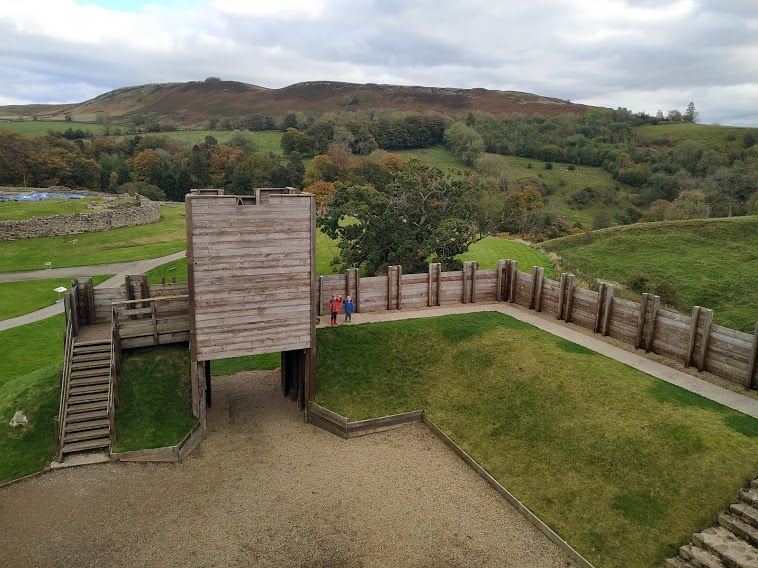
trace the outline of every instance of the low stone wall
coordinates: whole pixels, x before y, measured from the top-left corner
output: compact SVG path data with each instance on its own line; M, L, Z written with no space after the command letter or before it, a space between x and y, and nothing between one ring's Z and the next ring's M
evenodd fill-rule
M147 224L156 222L160 220L160 205L143 196L137 195L136 201L120 203L107 210L42 217L35 217L27 220L15 221L0 221L0 241L7 241L52 236L60 236L85 233L100 232L122 227Z

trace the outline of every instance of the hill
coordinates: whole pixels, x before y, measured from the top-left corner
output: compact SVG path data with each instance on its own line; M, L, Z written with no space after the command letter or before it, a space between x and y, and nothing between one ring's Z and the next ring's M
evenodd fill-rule
M208 79L196 82L153 84L120 88L81 103L50 105L20 105L0 106L0 118L14 118L36 116L41 119L60 119L66 114L74 115L79 120L102 113L117 121L140 115L152 119L170 120L186 125L203 123L208 120L258 113L280 116L293 109L307 114L340 113L346 106L346 99L354 98L351 110L382 110L389 109L423 111L427 110L445 113L476 111L482 111L498 116L530 116L534 114L553 116L561 114L583 114L591 107L559 99L521 92L480 89L466 89L315 81L299 83L278 89L271 89L239 82Z
M655 292L663 284L673 306L687 313L696 305L714 309L714 323L751 333L758 318L758 289L754 286L758 273L757 255L758 247L758 216L746 217L641 223L596 231L590 234L560 238L538 245L541 249L559 254L563 258L564 269L590 279L596 278L644 291Z

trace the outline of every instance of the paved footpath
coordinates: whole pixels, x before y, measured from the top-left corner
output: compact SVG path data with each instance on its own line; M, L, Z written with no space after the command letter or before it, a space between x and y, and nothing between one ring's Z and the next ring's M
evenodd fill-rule
M105 288L120 287L124 282L127 275L141 274L160 265L185 257L187 251L181 251L170 255L158 258L127 262L55 269L5 273L0 273L0 282L13 282L40 279L91 276L105 274L114 274L114 276L96 286L96 288ZM42 320L63 312L63 306L61 302L18 317L0 321L0 331Z
M546 319L537 315L533 312L509 303L482 303L436 308L425 308L414 310L400 310L353 314L354 324L390 321L405 319L485 311L499 311L552 334L568 340L651 375L755 418L758 418L758 400L743 395L711 383L635 353L620 348L597 337L579 332L555 320ZM322 314L319 327L329 326L329 317ZM342 325L343 313L338 320Z

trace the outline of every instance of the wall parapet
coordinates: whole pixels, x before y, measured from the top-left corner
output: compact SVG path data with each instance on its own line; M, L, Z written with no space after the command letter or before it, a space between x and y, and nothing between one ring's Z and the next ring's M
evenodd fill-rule
M25 220L0 221L0 242L52 236L62 236L86 233L101 232L122 227L154 223L160 220L160 205L141 195L137 195L135 202L120 203L107 210L37 217Z

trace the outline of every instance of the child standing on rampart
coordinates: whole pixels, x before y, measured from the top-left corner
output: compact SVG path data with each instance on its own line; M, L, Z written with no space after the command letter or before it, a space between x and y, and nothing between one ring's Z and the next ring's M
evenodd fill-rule
M353 301L351 300L351 296L348 295L343 303L345 312L345 317L344 321L347 323L351 323L351 318L352 314L355 310L355 306Z
M337 297L337 295L333 293L332 299L329 303L330 310L331 314L331 325L338 325L337 321L337 315L340 309L343 300L342 296Z

